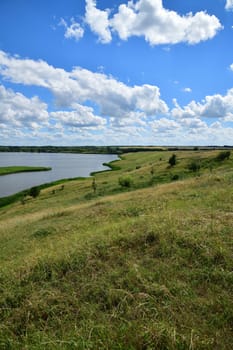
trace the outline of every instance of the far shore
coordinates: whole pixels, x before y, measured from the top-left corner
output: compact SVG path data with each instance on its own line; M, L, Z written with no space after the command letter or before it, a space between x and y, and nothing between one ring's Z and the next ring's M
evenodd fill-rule
M53 168L47 167L40 167L22 166L11 166L9 167L0 167L0 176L25 172L46 171L49 171Z

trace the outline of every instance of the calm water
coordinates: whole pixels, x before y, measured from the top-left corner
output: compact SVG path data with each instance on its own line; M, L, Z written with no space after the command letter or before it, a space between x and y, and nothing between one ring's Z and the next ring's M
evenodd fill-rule
M108 167L103 166L103 163L107 163L118 158L116 155L85 154L74 154L52 153L24 153L24 152L8 153L0 152L0 167L9 166L39 166L52 167L51 171L23 173L0 176L0 197L4 197L34 186L55 181L60 179L80 177L85 177L89 176L91 172L109 169Z

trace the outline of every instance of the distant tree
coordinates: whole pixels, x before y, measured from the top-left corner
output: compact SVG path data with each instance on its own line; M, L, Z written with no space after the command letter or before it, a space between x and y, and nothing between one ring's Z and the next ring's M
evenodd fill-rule
M30 189L28 194L32 197L35 198L38 196L39 196L40 192L40 188L36 186L34 187L33 187Z
M174 153L169 159L168 162L169 163L171 167L175 166L177 161L176 156Z

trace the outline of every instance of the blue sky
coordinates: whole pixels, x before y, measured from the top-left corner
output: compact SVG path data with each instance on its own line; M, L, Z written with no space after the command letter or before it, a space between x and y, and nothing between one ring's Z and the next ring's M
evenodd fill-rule
M233 0L137 0L131 1L119 0L115 1L97 0L0 0L0 145L188 145L233 145Z

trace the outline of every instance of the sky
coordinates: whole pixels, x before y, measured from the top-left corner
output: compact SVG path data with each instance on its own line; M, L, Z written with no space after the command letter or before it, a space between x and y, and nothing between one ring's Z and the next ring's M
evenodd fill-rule
M118 0L114 1L98 0L0 0L0 145L155 145L233 145L233 0Z

